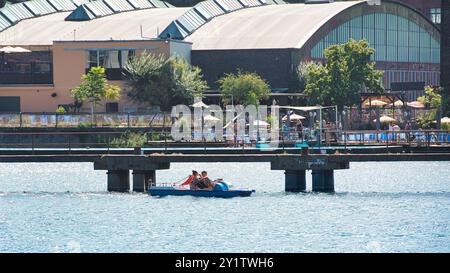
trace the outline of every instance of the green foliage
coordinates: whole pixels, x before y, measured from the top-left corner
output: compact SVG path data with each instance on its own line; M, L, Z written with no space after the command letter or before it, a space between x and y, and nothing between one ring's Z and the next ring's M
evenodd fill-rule
M273 118L271 114L269 112L267 116L266 122L270 124L268 125L272 125L272 122L277 123L278 123L279 118L280 117L276 116Z
M370 61L370 56L374 54L375 50L364 40L357 41L350 39L346 44L333 45L325 49L326 64L324 65L311 63L307 65L306 72L307 83L305 91L308 96L311 104L334 105L338 105L339 110L343 110L344 106L352 106L359 103L360 98L359 93L366 90L367 92L380 93L385 92L381 80L383 72L375 70L375 63Z
M430 111L432 112L424 113L420 113L416 120L416 123L421 127L419 128L427 129L431 129L434 125L434 123L433 123L436 119L436 111Z
M443 90L441 87L438 87L426 86L424 90L425 94L425 95L418 98L417 100L422 103L428 107L433 108L439 108L442 102L442 97L439 93Z
M0 0L0 8L3 8L6 4L6 0Z
M105 99L108 100L119 100L121 95L120 94L120 87L115 85L108 84L105 74L105 69L102 67L92 67L88 74L82 76L82 80L81 84L74 89L71 92L76 102L83 102L88 100L94 105L99 104L101 100Z
M218 82L220 86L222 103L227 104L231 104L232 96L234 104L251 105L259 105L261 100L268 98L271 92L271 90L269 86L265 80L255 73L245 72L238 71L237 74L228 74L221 78Z
M441 87L426 86L424 90L425 95L417 98L418 101L422 103L428 108L432 108L433 110L427 113L420 113L416 121L422 128L427 129L433 128L434 126L433 122L435 122L437 117L437 112L441 105L442 101L442 97L439 93L443 90Z
M306 87L308 76L308 67L314 63L312 62L301 62L295 71L294 78L294 86L295 91L304 91Z
M128 131L126 131L120 138L116 138L111 141L111 145L117 147L123 148L126 147L130 148L139 147L143 147L144 145L147 141L147 134L143 133L136 132L136 133Z
M182 104L188 104L192 103L195 97L201 97L203 93L208 87L202 76L200 68L192 66L183 59L178 57L171 57L166 59L161 55L158 56L145 52L128 61L124 68L126 72L124 73L128 86L132 87L128 95L136 102L159 106L164 110L169 110L173 105Z
M66 112L65 108L63 106L59 106L56 110L56 113L61 114L65 114Z
M450 131L450 124L448 123L444 123L442 124L441 125L441 130L445 130Z
M79 129L84 129L92 127L91 125L93 125L89 122L79 122L77 126Z
M442 100L443 116L450 116L450 94L446 93L445 92L442 96Z

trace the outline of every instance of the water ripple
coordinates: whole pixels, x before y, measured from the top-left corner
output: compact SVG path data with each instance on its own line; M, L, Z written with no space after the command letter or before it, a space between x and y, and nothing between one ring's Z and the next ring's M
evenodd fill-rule
M311 176L307 174L307 193L284 193L284 171L270 171L270 164L171 164L172 170L157 171L157 179L167 181L180 179L193 169L209 171L211 177L224 177L238 187L256 188L256 193L249 198L220 199L216 198L175 197L159 198L140 193L106 193L106 176L104 171L93 171L91 164L71 164L67 163L49 164L0 164L0 252L450 252L450 172L447 163L425 162L413 162L406 164L393 162L388 163L352 163L351 169L335 172L335 193L311 193Z

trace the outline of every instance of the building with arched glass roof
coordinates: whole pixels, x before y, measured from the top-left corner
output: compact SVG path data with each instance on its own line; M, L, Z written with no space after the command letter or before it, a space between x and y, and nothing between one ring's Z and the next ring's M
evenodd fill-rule
M10 111L54 111L58 105L71 104L70 90L79 83L81 75L93 65L106 66L108 77L120 84L120 71L127 58L144 50L170 55L176 54L182 56L201 69L212 90L217 88L217 80L226 73L234 72L239 69L258 73L268 81L274 92L292 89L294 71L301 61L322 60L324 47L354 39L365 38L376 51L373 60L377 62L377 68L384 71L383 83L387 89L409 92L415 98L425 85L439 85L440 41L440 32L431 21L410 7L394 1L333 1L329 3L287 4L281 0L208 0L189 8L177 8L158 0L34 0L0 10L0 46L19 46L33 50L26 59L8 66L3 61L0 70L0 108L7 104ZM124 97L117 105L102 110L141 111L145 109ZM11 106L12 96L18 101L19 109ZM4 58L12 61L14 54L4 54ZM128 87L123 85L125 93Z

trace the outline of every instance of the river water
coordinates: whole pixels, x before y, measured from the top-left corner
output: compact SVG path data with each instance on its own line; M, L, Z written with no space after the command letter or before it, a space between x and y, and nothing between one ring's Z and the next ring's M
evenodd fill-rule
M448 162L387 162L383 163L352 163L349 170L335 171L335 193L284 193L284 171L271 171L269 163L256 163L171 164L171 170L157 171L157 181L170 182L187 176L192 169L208 170L210 177L221 177L239 187L256 188L256 193L250 197L229 199L182 197L151 197L145 194L106 193L106 171L94 171L91 163L0 163L0 252L450 252L450 170ZM308 172L308 191L311 187L311 178Z

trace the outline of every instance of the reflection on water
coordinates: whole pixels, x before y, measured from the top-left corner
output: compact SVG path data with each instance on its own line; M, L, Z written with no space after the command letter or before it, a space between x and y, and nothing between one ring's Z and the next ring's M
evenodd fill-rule
M256 193L248 198L221 199L171 196L163 198L151 197L146 194L106 193L106 171L94 171L91 163L70 163L44 164L40 163L0 164L0 252L230 252L401 252L450 252L450 170L447 162L422 162L392 163L352 163L350 170L335 171L335 194L313 193L284 193L284 171L271 171L268 163L257 163L171 164L171 170L157 171L157 180L162 181L177 181L188 175L192 169L208 171L210 177L221 177L239 187L256 188ZM308 190L311 183L308 173Z

